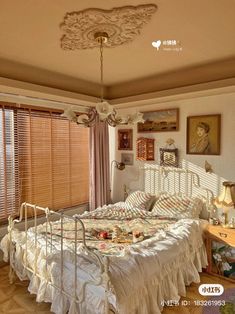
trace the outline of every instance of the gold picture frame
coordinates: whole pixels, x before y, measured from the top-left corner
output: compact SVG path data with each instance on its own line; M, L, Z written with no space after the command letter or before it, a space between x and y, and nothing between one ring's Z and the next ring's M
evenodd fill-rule
M118 150L132 150L133 144L133 130L131 129L119 129L118 132Z
M212 114L210 115L191 116L187 117L187 135L186 146L187 146L186 150L187 154L206 155L220 155L220 143L221 121L221 114Z
M143 112L143 119L146 121L143 123L138 123L137 128L138 128L138 132L149 132L147 133L156 132L161 132L178 131L179 129L179 110L178 108L174 108L172 109L168 109L153 111L147 112Z

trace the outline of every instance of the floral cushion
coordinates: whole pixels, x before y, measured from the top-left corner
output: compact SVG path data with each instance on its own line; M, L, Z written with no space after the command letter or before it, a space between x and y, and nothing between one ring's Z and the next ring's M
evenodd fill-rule
M199 218L199 215L203 207L203 203L201 199L196 197L181 196L177 195L162 194L158 200L156 202L153 207L153 212L161 216L173 217L184 218Z
M156 200L156 196L151 194L152 193L148 193L141 191L135 191L128 196L125 202L126 203L131 206L139 208L139 209L150 210L152 203Z

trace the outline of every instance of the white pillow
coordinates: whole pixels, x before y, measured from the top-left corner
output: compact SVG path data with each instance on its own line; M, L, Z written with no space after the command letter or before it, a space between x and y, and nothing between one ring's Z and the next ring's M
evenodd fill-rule
M184 218L199 218L199 215L203 207L203 203L201 199L196 197L181 196L177 195L162 194L159 199L158 199L154 205L152 212L158 215L163 216L171 217Z
M129 195L125 201L128 204L134 207L138 207L137 208L146 210L150 210L152 204L156 199L155 195L150 194L152 193L147 193L143 191L135 191Z
M200 219L209 220L209 218L210 214L206 204L207 203L203 202L202 207L202 209L199 216Z

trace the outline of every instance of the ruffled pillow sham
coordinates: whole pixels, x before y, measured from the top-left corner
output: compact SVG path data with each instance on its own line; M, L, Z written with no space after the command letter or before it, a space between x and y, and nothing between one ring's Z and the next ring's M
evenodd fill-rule
M163 216L171 217L184 218L199 218L199 215L203 207L203 202L200 198L196 197L189 197L184 195L182 196L176 195L162 194L156 202L153 207L152 212L158 215Z

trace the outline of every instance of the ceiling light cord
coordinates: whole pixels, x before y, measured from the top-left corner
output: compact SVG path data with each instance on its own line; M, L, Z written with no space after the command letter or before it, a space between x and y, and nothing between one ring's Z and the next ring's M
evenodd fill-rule
M104 93L103 78L103 40L101 37L100 44L100 76L101 92L101 102L105 101L104 100Z

